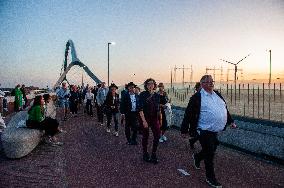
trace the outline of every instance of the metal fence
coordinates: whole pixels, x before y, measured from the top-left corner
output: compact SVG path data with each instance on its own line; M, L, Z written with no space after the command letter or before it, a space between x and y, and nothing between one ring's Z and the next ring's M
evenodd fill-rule
M265 83L259 84L251 83L253 84L236 84L238 85L230 84L225 84L215 85L215 89L219 91L225 99L227 103L228 108L231 114L233 114L247 117L251 117L259 119L264 119L282 122L284 121L284 108L283 101L284 103L283 94L283 89L281 83L274 83L270 85ZM191 97L194 92L194 88L190 87L177 89L173 87L167 90L173 104L182 107L186 107L190 97Z

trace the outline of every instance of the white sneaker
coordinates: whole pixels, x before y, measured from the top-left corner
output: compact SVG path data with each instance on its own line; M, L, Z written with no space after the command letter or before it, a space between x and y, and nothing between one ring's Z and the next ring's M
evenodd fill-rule
M117 138L118 136L118 132L114 132L114 134Z
M56 142L51 142L51 146L62 146L64 144L62 142L54 141Z
M168 140L166 136L162 135L162 139L165 141L167 141Z
M109 133L111 132L110 129L106 129L106 132Z
M161 137L160 136L159 142L162 143L164 142L163 138Z

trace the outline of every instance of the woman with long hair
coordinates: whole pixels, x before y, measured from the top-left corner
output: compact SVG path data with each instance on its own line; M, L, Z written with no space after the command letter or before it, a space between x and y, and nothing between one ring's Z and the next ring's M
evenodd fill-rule
M114 135L117 136L118 136L118 121L119 103L119 94L116 92L118 88L115 84L111 84L109 88L109 91L106 97L106 99L104 103L105 111L107 118L107 130L108 134L110 131L110 127L112 118L114 119L115 126L115 130Z
M44 100L43 96L40 95L35 97L33 105L28 112L28 119L26 123L27 127L33 129L35 129L44 130L47 137L46 142L52 145L62 145L62 143L61 142L57 142L55 136L59 131L58 129L58 125L59 125L57 121L53 121L49 120L51 118L45 118L44 113Z
M150 78L144 82L144 89L146 90L140 93L140 98L139 113L143 123L143 135L142 139L143 155L143 160L147 162L151 162L157 165L158 161L156 154L160 136L160 123L159 123L161 115L160 110L160 97L155 91L157 85L154 79ZM151 128L154 137L153 142L151 158L150 157L147 150L148 144L149 132L149 128Z

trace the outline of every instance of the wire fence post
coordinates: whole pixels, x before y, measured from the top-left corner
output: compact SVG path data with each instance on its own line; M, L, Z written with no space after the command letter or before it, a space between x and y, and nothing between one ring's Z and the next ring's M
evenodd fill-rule
M252 116L254 117L254 84L253 86L253 94L252 99L253 107L253 111L252 114L253 112Z
M226 83L227 91L227 98L229 94L228 95L229 89L228 83L227 85Z
M263 120L265 116L265 109L264 108L265 108L264 104L265 96L265 85L263 82L263 87L262 92L263 90L263 97L262 95L263 100L263 110L262 108L263 112L263 118L262 116Z
M249 93L249 83L247 88L248 102L248 116L249 114L249 105L250 101L249 103L250 98Z
M259 119L260 111L259 113L260 108L259 110L260 105L259 102L260 104L259 96L260 98L259 93L259 86L258 84L257 94L258 98L257 96L258 103L257 101L258 105L258 117Z
M231 96L230 102L231 100L231 106L233 103L233 96L232 92L233 88L232 90L232 84L230 88L231 88L230 96L231 94L230 98Z
M244 97L245 93L244 95L245 89L244 84L242 85L243 89L243 93L242 91L243 95L242 93L243 97L242 97L244 101L243 102L243 107L244 105L243 109L244 111L243 116L246 116L246 109L245 111L246 107L245 96Z
M280 111L281 118L281 122L283 122L283 106L282 95L281 90L282 90L281 86L281 82L279 86L279 90L280 94L279 92L280 96L280 103L281 113Z
M271 86L269 82L269 89L268 87L269 91L269 95L268 108L268 118L270 121L270 111L271 105L270 107L271 98L270 93L271 95L271 87L270 89Z
M282 99L282 95L281 90L282 90L281 86L281 82L279 87L280 97L280 102L282 102L281 99Z
M235 101L235 107L236 105L236 95L237 97L236 88L236 83L234 84L234 88L235 92L234 90L235 97L234 95Z
M241 88L241 84L239 84L239 102L240 100L241 90L240 92Z
M276 90L276 84L274 82L274 101L275 103Z

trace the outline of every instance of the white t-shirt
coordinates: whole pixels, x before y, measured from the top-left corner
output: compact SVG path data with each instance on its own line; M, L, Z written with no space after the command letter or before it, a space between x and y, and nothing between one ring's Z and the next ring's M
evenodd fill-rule
M93 100L94 98L94 94L90 92L87 92L85 97L86 97L87 100Z
M130 96L132 107L131 111L136 111L136 99L135 94L130 94Z
M226 105L224 101L213 91L212 94L211 94L207 92L203 89L202 88L200 92L201 94L201 103L200 114L198 123L198 127L202 130L206 130L214 132L218 132L223 130L226 124L227 120L227 114Z
M50 101L50 102L44 105L45 113L44 112L45 117L49 117L55 119L56 119L56 108L54 104L53 105L53 101Z

